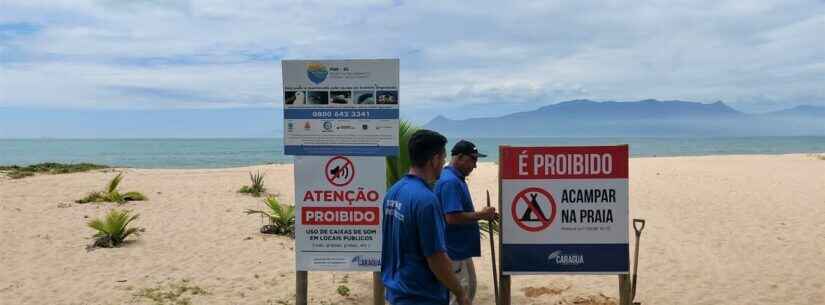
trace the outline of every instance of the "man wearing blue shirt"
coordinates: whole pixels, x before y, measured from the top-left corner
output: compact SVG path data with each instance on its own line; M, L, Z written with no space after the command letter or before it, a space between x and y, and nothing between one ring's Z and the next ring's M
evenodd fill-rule
M476 276L472 258L481 256L480 249L480 234L478 220L484 219L490 221L497 217L495 209L488 206L479 212L475 211L465 178L476 168L479 157L486 157L486 155L479 153L475 145L469 141L461 140L451 149L451 163L443 170L435 187L435 192L439 200L447 225L445 235L448 255L453 262L452 270L457 277L461 286L469 294L469 298L473 300L476 289ZM454 296L451 296L450 304L458 304Z
M430 186L439 177L446 158L445 146L447 141L443 135L429 130L419 130L412 135L408 144L411 167L409 173L393 185L386 193L383 204L384 214L382 228L382 262L381 271L383 283L386 289L385 298L392 305L445 305L449 303L450 294L457 296L458 305L471 305L470 300L452 271L452 262L448 256L444 233L446 227L440 205Z

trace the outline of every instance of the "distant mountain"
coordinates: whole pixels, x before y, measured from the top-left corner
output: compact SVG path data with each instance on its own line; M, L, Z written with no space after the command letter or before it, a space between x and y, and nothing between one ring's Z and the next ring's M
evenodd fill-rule
M814 117L825 118L825 107L817 106L805 105L801 105L792 108L778 111L770 112L765 115L772 116L791 116Z
M542 107L533 111L519 112L496 117L477 118L462 120L452 120L440 115L424 126L452 136L487 136L496 137L519 136L664 136L745 136L768 135L825 135L825 107L803 106L776 112L757 115L739 112L720 101L708 104L686 101L662 101L648 100L622 102L610 101L572 100Z

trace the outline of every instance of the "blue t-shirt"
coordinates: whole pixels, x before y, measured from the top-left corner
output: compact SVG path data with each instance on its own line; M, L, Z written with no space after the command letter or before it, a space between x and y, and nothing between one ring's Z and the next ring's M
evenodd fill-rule
M445 224L437 198L427 184L419 177L406 175L389 189L385 196L383 203L384 215L382 229L382 280L386 288L385 297L392 305L419 304L446 305L449 301L447 288L440 283L429 267L426 257L446 251L444 236Z
M451 166L447 166L443 171L435 186L435 192L439 199L444 214L467 212L475 212L474 208L468 187L463 175L458 170ZM453 260L462 260L467 258L480 256L480 237L479 226L477 222L457 224L448 224L445 235L449 257Z

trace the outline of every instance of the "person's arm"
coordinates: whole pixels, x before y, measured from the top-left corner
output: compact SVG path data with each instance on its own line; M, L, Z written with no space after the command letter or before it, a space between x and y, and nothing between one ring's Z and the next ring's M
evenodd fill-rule
M461 224L474 223L481 219L493 219L495 216L495 209L486 208L480 212L467 212L464 210L463 197L464 191L463 186L460 182L453 180L448 180L441 182L436 191L442 207L446 222L449 224Z
M472 223L484 219L489 221L496 217L495 209L491 207L485 207L482 211L478 212L457 212L445 214L445 219L448 224L459 224Z
M440 251L426 257L428 265L439 281L445 286L459 299L466 297L465 292L460 285L458 280L452 271L452 262L446 253L442 251Z

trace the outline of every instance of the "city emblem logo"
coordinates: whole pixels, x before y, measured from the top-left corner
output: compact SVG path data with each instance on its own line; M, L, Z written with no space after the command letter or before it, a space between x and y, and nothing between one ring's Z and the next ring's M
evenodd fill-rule
M310 81L316 84L319 84L325 80L328 74L328 69L325 65L318 63L311 63L307 65L307 75Z

